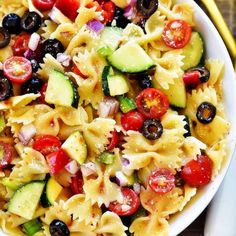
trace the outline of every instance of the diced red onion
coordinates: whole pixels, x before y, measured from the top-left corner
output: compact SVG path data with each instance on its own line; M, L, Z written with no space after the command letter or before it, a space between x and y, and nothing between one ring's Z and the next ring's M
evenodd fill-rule
M36 133L36 129L34 125L33 124L30 124L22 126L19 132L19 135L18 136L20 140L23 144L23 145L27 145L31 139Z
M133 186L133 190L138 194L140 194L141 190L141 185L138 183L134 183Z
M29 49L32 49L30 50L35 51L37 48L40 41L40 35L36 33L33 33L30 38L28 45Z
M110 116L112 116L118 112L119 106L119 102L114 98L107 98L105 99L101 102L100 102L98 111L99 117L106 118Z
M123 160L122 158L122 165L124 166L128 166L130 164L129 160L124 158Z
M68 172L72 174L76 174L78 172L79 168L79 167L76 161L74 160L70 161L65 167L65 168Z
M62 53L58 53L57 56L57 61L63 65L63 66L68 67L70 65L71 57L66 54Z
M123 15L127 18L129 19L133 17L135 13L135 7L137 0L131 0L130 4L124 9L124 13Z
M29 60L35 59L37 57L35 51L30 50L32 49L27 49L24 54L24 57L28 59Z
M92 20L87 23L87 27L96 33L100 33L104 28L104 24L103 24L99 21L95 19Z
M127 186L128 184L128 179L127 178L122 171L117 171L115 175L117 180L117 184L121 186Z
M89 163L82 164L81 167L81 171L83 175L84 176L86 177L97 173L97 171L95 163L91 162L87 162Z
M61 11L54 6L48 14L48 15L51 19L53 21L58 24L60 24L61 23L59 19L58 18L58 12L59 12Z

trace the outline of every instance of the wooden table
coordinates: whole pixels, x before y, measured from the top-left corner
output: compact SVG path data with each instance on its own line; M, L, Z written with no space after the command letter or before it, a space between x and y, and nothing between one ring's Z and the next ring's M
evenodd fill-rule
M235 38L236 40L236 0L216 0L217 3L225 19ZM204 228L206 215L207 209L191 224L191 225L180 234L178 235L181 236L204 236Z

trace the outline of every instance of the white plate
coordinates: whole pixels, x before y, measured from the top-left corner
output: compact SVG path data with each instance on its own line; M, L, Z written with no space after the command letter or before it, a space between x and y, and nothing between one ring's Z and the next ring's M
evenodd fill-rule
M191 0L183 0L177 2L190 2L194 6L195 10L195 16L197 28L202 35L205 41L207 58L214 58L223 60L225 63L225 71L223 88L224 88L225 99L225 103L227 110L227 114L231 124L230 138L232 142L230 143L229 148L229 156L226 162L224 167L214 181L197 193L196 197L194 197L183 211L177 214L171 219L170 224L170 235L173 236L177 235L196 219L209 203L213 197L220 185L225 175L229 165L233 152L235 144L236 136L236 80L233 67L229 55L225 46L220 36L212 23L206 15L202 10L196 3ZM0 232L0 236L5 236L7 235Z
M196 27L204 38L206 49L206 58L214 58L219 59L224 61L225 65L225 70L223 87L224 91L225 98L224 99L228 118L231 124L231 128L230 132L229 137L231 141L228 148L229 152L228 158L224 166L217 177L209 184L198 192L196 196L190 202L183 211L177 214L171 219L170 224L170 235L175 236L181 232L195 220L206 207L212 199L220 185L225 175L231 160L234 150L236 138L236 79L232 63L226 48L218 32L211 21L203 11L196 3L191 0L185 0L177 2L189 2L194 5L195 11L195 20L197 27Z

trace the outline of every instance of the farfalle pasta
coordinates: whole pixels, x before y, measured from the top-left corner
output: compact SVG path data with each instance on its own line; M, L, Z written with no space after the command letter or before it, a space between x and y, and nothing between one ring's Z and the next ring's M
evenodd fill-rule
M0 226L2 231L8 235L52 236L57 235L70 236L119 236L132 235L169 236L169 221L174 215L181 212L197 193L199 188L203 188L219 174L227 158L228 135L230 127L225 111L223 87L224 63L216 58L207 58L203 50L209 46L204 44L204 39L195 27L194 10L191 4L172 0L152 0L153 4L144 7L141 0L133 1L120 0L104 1L87 0L75 1L58 0L42 2L38 0L28 1L8 0L0 1L0 73ZM10 19L14 27L8 24Z

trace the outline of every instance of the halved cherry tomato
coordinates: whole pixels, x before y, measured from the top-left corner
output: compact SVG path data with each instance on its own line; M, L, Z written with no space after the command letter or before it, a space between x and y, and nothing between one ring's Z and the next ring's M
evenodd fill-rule
M2 141L0 141L0 149L1 153L0 162L0 169L6 168L11 162L13 157L13 147L9 144Z
M112 135L110 140L110 144L106 147L106 150L110 151L111 150L115 148L118 144L119 140L119 136L117 131L115 130L113 131L112 131L111 135Z
M56 0L55 7L57 8L66 16L72 21L74 21L78 14L77 10L79 9L80 5L80 1L78 0Z
M199 78L200 78L201 75L199 71L190 71L192 72L188 72L184 73L183 78L183 82L184 80L185 86L189 89L193 89L197 87L201 82Z
M73 193L75 194L79 194L83 193L83 186L84 182L83 181L83 177L81 171L78 171L75 176L74 175L71 179L71 182L70 187Z
M142 114L135 110L129 112L128 113L122 114L121 120L121 124L123 128L127 131L129 130L140 131L142 126L144 122L144 118Z
M83 74L82 73L76 65L74 65L71 69L72 72L76 74L85 79L88 77Z
M117 202L117 201L110 203L109 208L109 210L115 213L120 216L128 216L134 214L138 209L140 205L140 200L137 194L132 189L128 188L124 188L120 191L122 191L123 198L123 202L121 203Z
M159 194L164 194L170 192L175 186L175 177L171 170L166 168L158 168L152 172L151 173L148 179L148 183L151 189L155 192Z
M115 4L111 1L102 1L101 4L100 4L103 10L102 16L104 17L103 21L101 21L105 24L112 22L113 18L114 18L115 8Z
M32 67L30 61L23 57L21 57L13 56L9 58L4 62L3 67L4 75L10 80L14 83L21 84L28 80L31 77L32 73Z
M145 89L137 96L136 101L138 111L147 118L153 118L157 119L164 115L167 111L169 107L169 102L167 96L161 91L157 89L153 88L149 88Z
M191 27L188 23L183 20L173 20L171 21L170 21L165 25L164 30L162 34L162 38L165 44L169 47L177 49L182 48L190 41L192 31Z
M46 156L46 158L50 171L51 174L55 174L61 171L69 161L69 158L67 154L63 149L59 149L58 151L51 153Z
M33 144L33 149L34 149L40 152L44 155L47 155L51 153L55 152L59 150L61 146L61 141L57 137L50 135L43 135L36 137L36 138Z
M48 83L45 83L41 89L40 93L39 102L44 104L48 103L45 101L46 90L47 90Z
M30 39L30 35L28 34L21 34L15 38L15 41L12 47L14 57L15 56L24 56L24 54L29 48L28 49L28 44Z
M47 11L51 9L52 9L53 5L54 5L56 0L34 0L32 1L34 6L38 9L42 11Z
M212 161L207 155L198 155L196 160L192 160L186 164L183 168L181 172L181 176L184 181L189 185L193 187L200 187L205 185L209 183L211 179L212 173L213 162Z

